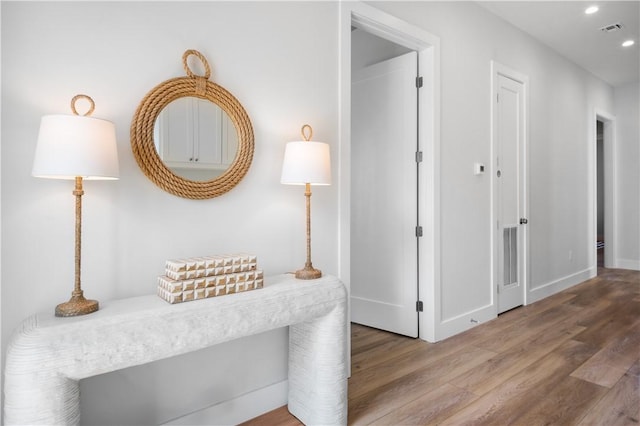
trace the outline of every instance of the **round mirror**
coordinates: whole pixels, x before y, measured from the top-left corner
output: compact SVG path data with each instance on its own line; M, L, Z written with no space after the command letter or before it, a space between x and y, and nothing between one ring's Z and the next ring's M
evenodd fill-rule
M196 50L187 50L183 56L183 64L188 76L168 80L155 87L143 98L134 115L131 126L131 143L134 156L143 173L159 187L177 196L194 199L206 199L221 195L234 188L247 172L252 160L254 147L253 129L247 113L234 96L222 87L208 80L211 71L205 58ZM187 58L193 54L201 60L205 68L205 76L199 76L192 73L187 64Z
M174 173L183 178L195 181L207 181L217 178L229 168L233 162L238 150L238 143L237 132L229 116L217 105L207 100L194 97L184 97L175 100L168 104L160 113L155 121L153 138L155 148L163 163Z

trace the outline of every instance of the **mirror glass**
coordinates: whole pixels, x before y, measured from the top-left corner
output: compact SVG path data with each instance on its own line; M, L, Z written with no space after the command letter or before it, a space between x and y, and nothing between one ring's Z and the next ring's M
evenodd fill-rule
M207 99L189 96L185 96L172 101L164 107L158 115L154 124L153 135L154 146L162 162L174 173L180 177L194 181L209 181L215 179L227 170L234 161L238 150L238 136L234 125L229 116L217 105Z

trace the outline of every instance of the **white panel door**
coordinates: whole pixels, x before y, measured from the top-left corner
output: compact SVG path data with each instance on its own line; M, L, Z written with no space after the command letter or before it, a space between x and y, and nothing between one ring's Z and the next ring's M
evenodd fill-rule
M497 232L496 238L498 267L496 276L498 283L498 314L524 304L524 228L525 224L524 211L524 142L524 95L523 84L502 75L497 75L496 121L496 160Z
M417 165L416 161L417 141L417 51L367 67L353 73L352 84L351 199L351 321L413 337L418 337L417 290Z

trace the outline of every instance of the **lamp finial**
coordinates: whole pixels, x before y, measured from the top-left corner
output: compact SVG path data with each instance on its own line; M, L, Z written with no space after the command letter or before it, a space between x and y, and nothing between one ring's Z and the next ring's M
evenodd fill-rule
M302 126L301 130L301 134L305 142L306 141L310 141L313 134L313 131L311 126L307 124L306 124ZM308 135L307 135L305 131L308 131Z
M90 105L89 110L85 113L81 115L84 116L90 116L93 112L95 108L95 103L91 97L87 95L81 94L77 94L79 95L74 96L71 101L71 109L75 116L76 115L80 115L77 111L75 104L80 99L85 99L89 101Z

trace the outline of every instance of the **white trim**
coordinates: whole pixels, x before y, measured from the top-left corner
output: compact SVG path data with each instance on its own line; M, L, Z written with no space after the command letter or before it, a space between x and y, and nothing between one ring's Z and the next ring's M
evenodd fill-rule
M596 267L591 267L548 283L539 286L534 288L530 289L528 303L533 303L588 280L596 276Z
M529 80L528 76L493 60L490 62L491 82L490 116L491 124L490 129L491 153L490 169L491 179L490 198L491 202L490 227L491 272L490 276L492 291L492 299L495 315L498 316L498 292L497 285L498 263L496 227L497 215L497 180L495 170L496 142L496 104L495 100L498 94L497 76L501 75L523 84L523 122L523 141L524 149L522 161L520 165L523 169L520 174L523 181L519 189L523 192L523 202L521 214L524 218L529 218ZM522 275L523 301L524 306L533 302L530 300L529 277L529 226L523 226L521 229L523 253Z
M0 306L2 306L2 271L2 259L4 258L2 255L2 228L0 225ZM4 375L0 373L0 389L4 389ZM1 154L2 148L0 143L0 188L1 186L2 177L1 168L1 160L2 156ZM0 351L0 368L4 363L4 351ZM2 210L2 197L0 197L0 223L3 223L1 214ZM2 112L1 101L0 104L0 130L2 127ZM0 424L2 424L4 419L3 412L0 416ZM2 319L3 315L0 315L0 330L2 330ZM0 5L0 23L2 20L2 8ZM2 85L0 85L0 99L2 99ZM0 81L2 81L2 71L0 66ZM0 46L2 46L1 39L1 33L0 36Z
M257 390L249 392L243 395L228 401L223 402L163 423L163 425L194 425L198 424L202 425L211 424L239 424L259 416L273 410L273 407L280 407L287 404L288 386L288 381L284 380Z
M628 259L624 259L618 258L616 261L616 267L621 269L625 269L634 270L640 271L640 260Z
M441 231L440 160L440 40L435 40L432 48L421 50L419 56L419 69L423 79L423 86L419 101L420 118L419 131L420 146L423 156L419 185L422 195L419 199L420 222L423 229L423 236L420 242L420 253L419 266L420 270L419 291L425 310L420 316L420 338L434 343L442 333L438 331L442 323L441 259Z
M440 116L440 39L432 34L362 2L343 2L340 8L340 115L339 212L339 275L350 293L350 181L351 75L351 29L352 25L403 46L419 51L419 66L423 79L424 94L420 98L420 142L424 157L420 185L424 195L420 206L420 220L424 234L421 247L419 290L425 311L419 317L421 339L435 341L437 328L440 323L440 194L439 190Z
M496 318L495 307L493 302L488 305L483 306L442 321L439 325L436 336L436 342L463 332L476 326Z
M350 142L351 126L350 114L351 102L351 13L349 8L342 4L340 9L339 18L339 73L338 77L339 93L338 116L339 116L338 129L339 135L338 154L338 277L345 285L347 292L347 332L346 363L349 378L351 375L351 306L350 302L351 290L350 249L350 218L351 214L350 207L350 191L351 185L350 174L351 152Z
M589 123L592 136L591 157L589 163L589 171L591 178L589 179L592 210L592 223L588 251L591 255L591 263L593 267L597 267L597 249L595 244L597 236L597 121L602 121L604 125L604 136L603 140L605 199L604 204L605 227L604 231L605 245L605 267L610 268L620 267L617 257L617 197L616 168L617 162L616 151L616 128L615 116L605 111L595 108L593 116L593 121Z
M359 2L355 2L350 5L351 9L351 25L392 42L417 51L421 51L439 44L439 37L433 35L419 28L375 8Z

